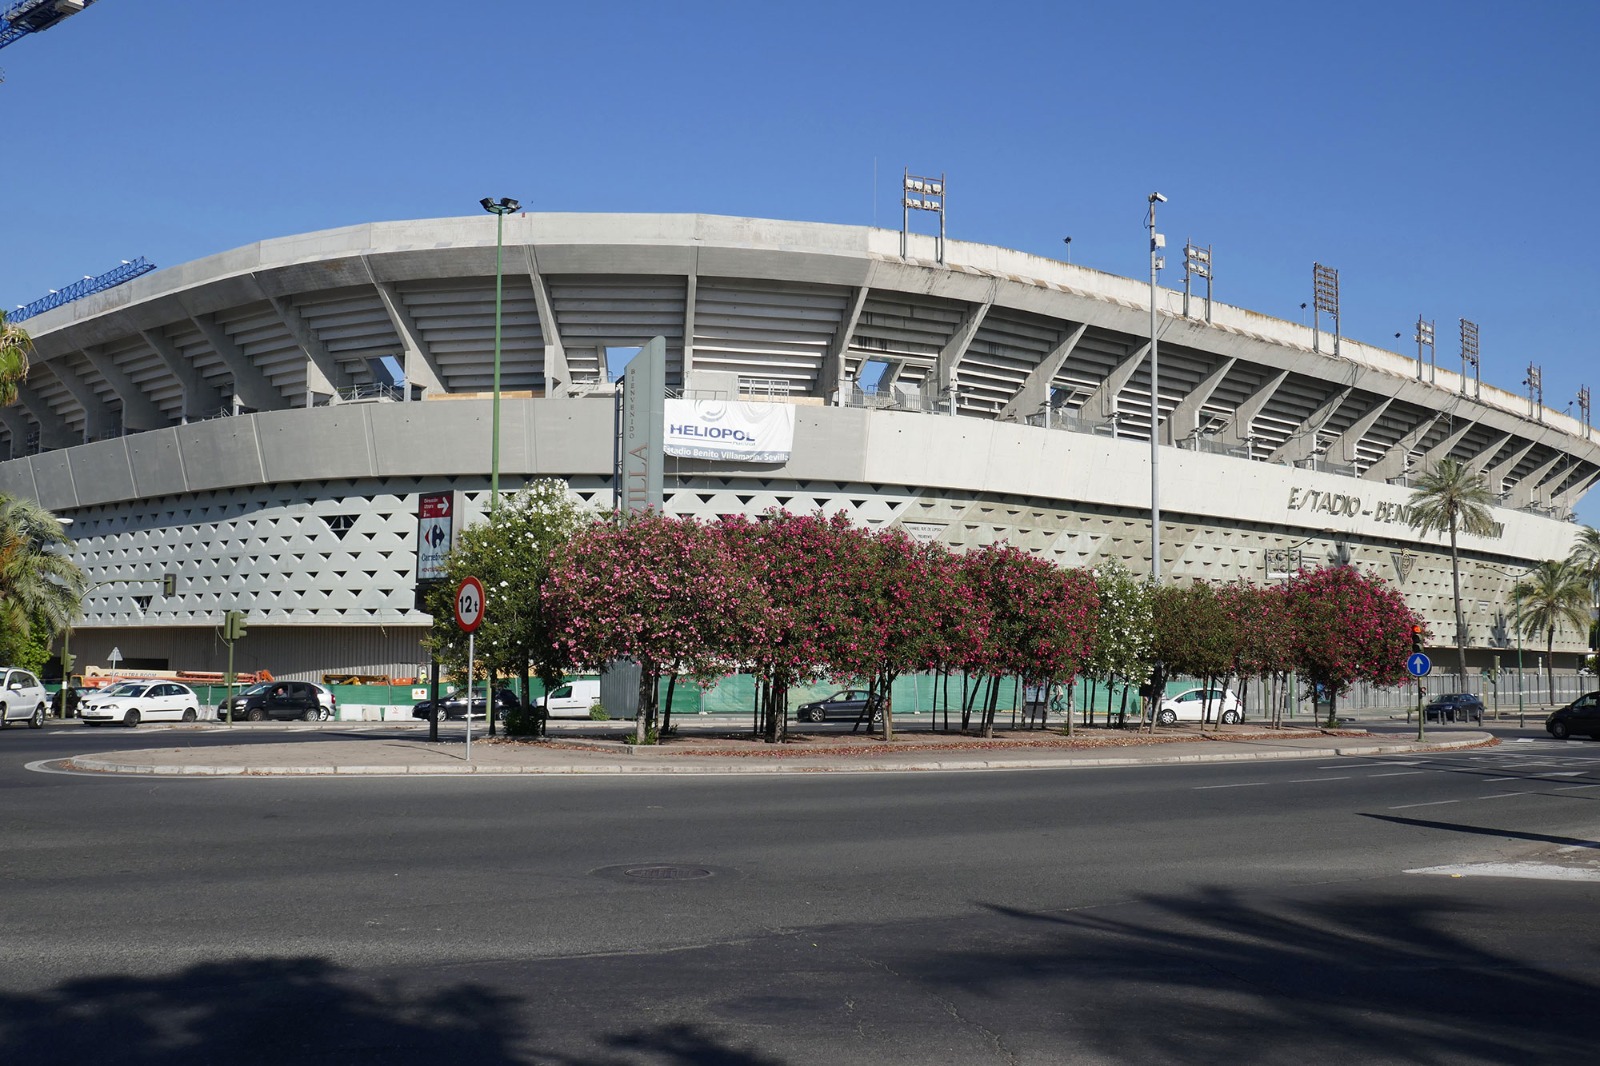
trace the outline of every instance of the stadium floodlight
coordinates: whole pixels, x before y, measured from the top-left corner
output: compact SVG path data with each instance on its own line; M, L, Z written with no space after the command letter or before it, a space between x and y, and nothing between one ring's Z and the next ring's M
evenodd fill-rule
M1481 399L1481 376L1479 354L1479 330L1477 324L1463 318L1460 321L1460 333L1462 366L1461 395L1466 395L1467 367L1471 365L1475 385L1474 394L1476 398Z
M1529 390L1528 396L1529 402L1529 417L1537 419L1542 421L1543 407L1542 370L1540 366L1530 363L1527 368L1527 373L1523 383Z
M1579 407L1585 440L1589 439L1591 427L1591 394L1588 386L1584 385L1579 388L1577 396L1577 402Z
M901 258L908 258L909 215L911 210L920 210L936 213L939 217L939 231L936 248L936 259L942 265L945 261L945 194L946 182L943 174L937 179L910 175L907 167L903 175ZM904 195L917 192L918 196Z
M1320 351L1320 315L1325 312L1331 315L1334 325L1334 355L1339 356L1341 344L1339 285L1338 270L1314 262L1313 277L1314 299L1313 315L1314 331L1314 351Z
M1424 359L1424 349L1427 349L1432 369L1429 376L1430 383L1436 379L1436 353L1434 345L1435 335L1435 322L1428 320L1424 320L1419 314L1414 339L1418 345L1417 366L1417 377L1419 381L1423 379Z
M1158 192L1152 192L1148 198L1148 220L1150 265L1149 324L1150 383L1149 389L1150 411L1149 432L1150 436L1151 500L1151 579L1153 585L1160 585L1161 579L1159 477L1159 377L1157 311L1158 274L1165 262L1159 251L1165 247L1165 237L1156 231L1156 203L1167 203L1167 198Z
M493 357L491 451L491 513L497 512L499 499L498 485L501 415L502 300L503 292L503 222L505 215L519 210L522 205L515 199L503 197L497 201L487 198L480 199L480 205L487 211L496 215L497 223Z
M1190 305L1192 285L1192 279L1196 277L1203 278L1206 284L1205 304L1206 306L1205 319L1209 324L1212 318L1213 277L1212 270L1212 247L1208 245L1202 248L1186 240L1185 249L1184 298L1183 313L1186 318L1190 316Z

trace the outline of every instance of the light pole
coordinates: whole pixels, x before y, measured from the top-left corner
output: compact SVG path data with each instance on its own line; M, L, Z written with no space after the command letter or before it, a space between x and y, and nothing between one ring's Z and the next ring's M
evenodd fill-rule
M490 198L482 198L479 203L485 210L497 216L497 226L492 402L491 483L491 513L497 512L499 492L498 485L501 413L501 367L503 264L503 222L505 215L520 210L520 203L514 199L504 197L496 201Z
M1152 192L1148 198L1149 209L1148 220L1150 257L1150 438L1152 551L1151 576L1152 584L1158 586L1161 582L1159 479L1159 374L1157 320L1157 290L1159 270L1164 266L1164 258L1159 254L1165 243L1164 236L1156 231L1156 204L1166 202L1167 198L1158 192Z
M76 599L74 606L75 613L89 593L98 588L114 584L130 584L135 585L160 583L164 595L171 595L175 593L175 575L167 574L160 578L144 579L107 579L87 585ZM61 654L62 678L61 717L66 719L68 711L68 697L65 692L71 687L70 679L73 661L70 651L71 619L69 615L68 623L62 632L63 645Z

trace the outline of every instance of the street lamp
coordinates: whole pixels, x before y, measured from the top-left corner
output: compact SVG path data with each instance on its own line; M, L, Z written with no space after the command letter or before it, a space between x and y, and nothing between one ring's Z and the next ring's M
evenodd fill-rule
M501 412L501 368L503 265L503 222L505 215L520 210L521 204L514 199L503 197L497 201L490 198L482 198L479 203L485 210L496 215L497 225L492 403L491 482L491 513L497 512L499 492L498 486Z
M1158 433L1159 411L1159 375L1157 321L1157 287L1159 270L1164 266L1164 257L1159 254L1165 244L1164 236L1156 231L1156 203L1167 203L1167 198L1159 192L1152 192L1148 197L1149 210L1148 217L1150 264L1150 425L1152 556L1151 571L1152 584L1157 586L1161 583L1159 480L1159 438Z
M142 579L111 578L89 584L75 600L73 613L75 613L89 593L98 588L116 584L145 585L160 583L163 596L175 595L176 575L168 573L159 578ZM65 693L71 686L70 682L73 659L70 652L71 619L70 614L67 623L62 632L62 650L61 654L62 678L61 717L66 718L68 711L68 697ZM70 523L71 519L57 519L65 525Z

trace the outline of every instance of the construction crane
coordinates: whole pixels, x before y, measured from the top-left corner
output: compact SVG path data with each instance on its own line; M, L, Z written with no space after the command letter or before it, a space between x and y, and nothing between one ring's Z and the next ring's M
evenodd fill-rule
M80 12L97 0L22 0L0 14L0 49L30 34L49 29L64 19Z

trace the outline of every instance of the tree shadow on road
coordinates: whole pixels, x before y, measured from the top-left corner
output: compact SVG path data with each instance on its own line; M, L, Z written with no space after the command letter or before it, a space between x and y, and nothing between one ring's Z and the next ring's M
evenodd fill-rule
M40 992L0 991L0 1055L6 1061L40 1066L91 1063L176 1066L192 1064L375 1063L404 1066L458 1062L484 1066L531 1062L546 1066L629 1066L646 1063L668 1066L780 1066L778 1061L726 1045L715 1033L685 1022L588 1034L580 1051L540 1047L532 1023L538 1004L471 981L419 991L312 958L242 960L200 964L162 976L101 976L72 979Z
M1595 936L1552 929L1535 951L1538 963L1509 954L1492 920L1502 909L1449 898L1448 890L1385 894L1355 885L1325 886L1263 904L1245 893L1215 888L1184 895L1154 896L1089 912L1047 914L991 905L988 910L1021 923L998 935L988 922L982 940L955 946L919 977L950 985L952 997L1011 998L1035 990L1050 996L1036 1032L1056 1034L1066 1062L1075 1043L1082 1054L1145 1062L1275 1062L1303 1060L1309 1051L1365 1062L1593 1062L1593 1030L1578 1005L1594 1000Z

